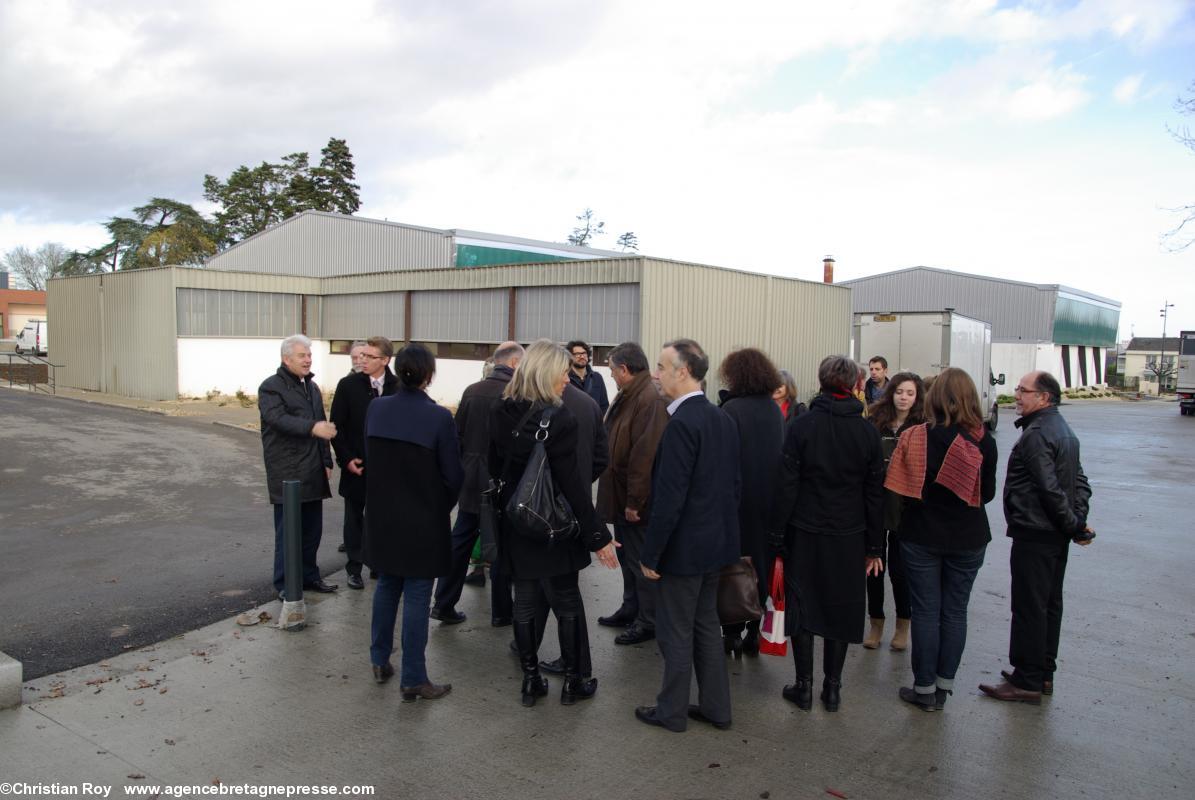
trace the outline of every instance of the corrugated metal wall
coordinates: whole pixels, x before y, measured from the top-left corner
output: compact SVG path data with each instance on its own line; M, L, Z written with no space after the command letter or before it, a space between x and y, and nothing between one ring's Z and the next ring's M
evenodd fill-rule
M322 303L321 338L349 340L363 339L375 335L382 335L396 341L403 341L405 328L405 292L378 292L358 294L325 296Z
M1056 291L1051 287L1041 287L978 276L964 275L930 269L911 269L894 273L842 282L854 291L853 309L856 313L881 312L929 311L952 308L960 313L992 324L993 342L1052 342Z
M177 306L177 332L179 336L199 336L235 338L254 337L284 338L300 329L302 296L293 294L253 292L209 289L178 288L176 292Z
M794 376L803 400L817 389L816 372L819 361L828 354L848 353L851 318L850 291L843 287L690 264L650 259L645 262L641 292L641 332L639 340L653 363L661 345L667 340L683 337L696 339L710 356L709 391L713 395L720 386L716 370L726 355L738 347L755 346L767 352L778 368L788 369Z
M508 332L509 292L504 289L465 291L420 291L412 293L412 340L428 342L457 342L498 343L506 340Z
M209 260L208 268L235 271L249 270L266 274L320 277L378 271L448 269L453 267L453 238L450 232L403 225L376 220L317 212L306 212L243 241Z
M66 364L57 376L62 385L146 399L172 399L177 397L177 356L173 280L173 269L167 268L113 273L50 281L49 287L56 363Z
M516 313L515 336L520 341L531 341L542 337L562 341L581 339L592 345L612 345L635 338L639 329L640 308L639 287L635 283L614 285L529 287L516 289Z
M322 281L322 293L326 295L380 291L423 290L462 290L532 286L583 285L637 283L642 271L642 257L533 264L493 266L449 270L425 270L385 274L332 277Z

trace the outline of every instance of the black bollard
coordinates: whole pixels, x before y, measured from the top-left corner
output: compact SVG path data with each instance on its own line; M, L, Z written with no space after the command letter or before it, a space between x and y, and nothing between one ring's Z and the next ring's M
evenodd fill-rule
M290 602L303 600L303 575L300 482L293 480L283 481L284 544L284 590L286 600Z

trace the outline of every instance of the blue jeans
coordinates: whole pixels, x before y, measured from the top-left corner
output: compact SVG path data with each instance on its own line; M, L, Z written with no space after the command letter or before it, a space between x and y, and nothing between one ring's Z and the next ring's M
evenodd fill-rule
M901 546L911 603L911 661L914 674L914 689L920 694L932 694L936 688L951 690L965 646L967 630L967 608L975 577L984 560L986 546L969 551L952 551L922 546L902 540Z
M379 575L373 599L370 657L373 666L381 666L388 662L393 648L394 632L400 599L404 596L401 638L401 687L413 687L428 682L425 654L428 637L430 604L434 578L408 578L384 573Z
M306 587L320 580L321 576L317 564L317 554L322 536L322 500L302 502L300 516L303 573L302 583ZM273 583L276 591L282 591L284 587L284 513L282 504L273 504L275 532L274 566Z

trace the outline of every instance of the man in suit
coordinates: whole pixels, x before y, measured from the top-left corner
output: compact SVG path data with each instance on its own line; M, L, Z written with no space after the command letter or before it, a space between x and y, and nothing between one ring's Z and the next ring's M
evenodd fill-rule
M337 426L337 435L332 444L341 473L338 491L344 500L343 538L347 557L347 587L356 590L363 590L361 553L364 521L366 483L364 475L365 435L365 420L369 404L376 397L393 395L397 390L397 378L388 368L394 347L387 337L374 336L352 351L363 368L359 372L355 369L339 381L330 410L331 421Z
M653 470L651 516L640 560L643 574L657 583L656 633L664 663L664 676L655 706L638 706L634 715L644 723L677 732L685 731L689 718L726 730L732 722L728 676L716 603L720 569L739 559L739 438L734 421L707 400L700 387L710 362L696 341L679 338L663 345L654 374L671 416L657 450ZM691 675L696 672L700 703L689 705Z
M489 480L488 457L490 441L489 422L491 408L500 401L503 393L524 355L524 348L516 342L510 341L498 345L493 357L493 368L486 377L466 388L459 404L455 419L460 444L465 477L459 496L456 522L452 532L452 572L438 580L430 616L446 624L455 624L465 621L466 615L455 608L461 597L471 554L480 532L480 509L481 493L487 488ZM491 624L496 627L511 625L513 610L510 581L501 574L498 564L491 564Z

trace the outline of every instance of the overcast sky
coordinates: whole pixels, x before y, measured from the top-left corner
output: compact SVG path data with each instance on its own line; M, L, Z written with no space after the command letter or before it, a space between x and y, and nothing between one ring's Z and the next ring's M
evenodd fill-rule
M740 3L562 0L367 2L87 2L4 0L0 5L0 252L53 240L81 250L105 241L98 223L158 195L203 205L201 178L303 149L317 155L330 136L347 139L357 166L364 217L563 241L582 207L593 207L612 233L594 244L611 249L618 232L634 230L645 254L819 280L823 254L835 255L839 280L920 265L1075 287L1122 301L1121 335L1160 335L1162 301L1175 302L1167 332L1195 328L1195 248L1169 253L1159 238L1179 220L1166 209L1195 202L1195 158L1166 131L1185 122L1172 107L1195 79L1195 3L1181 0L1093 0L1013 3L994 0Z

